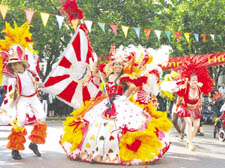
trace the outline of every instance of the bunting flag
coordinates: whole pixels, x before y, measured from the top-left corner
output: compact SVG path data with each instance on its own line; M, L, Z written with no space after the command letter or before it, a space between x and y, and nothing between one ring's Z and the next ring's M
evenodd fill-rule
M165 32L170 43L171 37L171 32Z
M181 33L179 32L175 32L175 35L178 42L180 42L180 37Z
M50 15L55 16L56 16L57 21L59 26L59 29L61 29L63 22L65 18L61 16L58 16L54 14L45 13L38 11L33 11L33 10L17 8L17 9L22 10L25 12L28 23L31 24L34 13L40 13L41 17L44 27L46 26ZM9 8L12 8L9 6L0 4L0 11L3 19L5 19L7 13ZM91 32L92 25L93 21L87 20L85 21L84 21L87 27L89 32ZM215 40L215 35L213 34L200 34L203 38L203 41L205 44L207 35L210 35L214 42ZM116 37L117 35L117 27L119 27L115 24L109 24L113 31L115 35ZM127 37L129 26L121 26L124 33L125 37ZM139 39L140 39L141 28L137 27L133 27ZM105 25L108 23L105 23L97 22L99 26L105 34ZM149 29L144 29L145 35L147 40L149 40L149 38L151 30ZM182 32L174 32L175 35L178 42L180 42L180 37ZM192 33L184 33L185 38L189 43L190 41L190 36ZM158 30L155 30L158 40L160 40L160 35L162 31ZM225 34L221 34L217 35L217 37L219 40L223 42L223 36L225 36ZM199 34L196 33L193 33L195 39L198 43L199 41ZM169 41L171 41L171 32L165 32ZM78 21L77 21L72 24L75 31L78 24ZM17 7L12 7L15 8Z
M100 28L101 28L104 33L105 33L105 23L101 23L99 22L98 24Z
M93 51L87 32L85 24L81 24L77 29L70 42L67 47L61 55L59 60L56 64L55 68L52 70L44 83L45 87L43 90L54 95L58 98L71 106L76 109L81 107L82 103L85 103L85 101L89 101L98 94L99 90L99 84L96 80L92 75L90 68L90 62L94 61L93 55Z
M5 5L0 5L0 11L2 15L2 17L4 20L7 13L9 7Z
M222 35L217 35L217 36L223 43L222 36Z
M155 30L155 32L159 41L160 41L160 36L162 31L159 30Z
M144 29L145 35L147 40L149 40L149 38L151 31L150 29Z
M201 34L201 35L203 38L203 42L206 43L206 38L207 34Z
M61 29L63 22L65 18L62 16L56 15L56 18L58 23L59 29Z
M110 26L112 29L115 35L116 37L117 35L117 25L111 24L110 25Z
M197 42L199 42L199 34L196 34L195 32L194 36Z
M89 32L91 32L92 24L93 22L89 20L85 20L87 21L84 21L85 25L86 25Z
M124 25L121 26L123 33L124 31L125 39L127 36L129 27L127 26L122 26Z
M215 36L214 34L210 34L210 35L214 42Z
M189 43L190 39L190 33L184 33L184 35L188 43Z
M31 24L32 19L33 15L35 12L36 11L30 10L25 10L26 15L28 23Z
M40 13L43 23L44 27L46 26L49 18L49 14L47 13Z
M134 29L138 37L139 40L140 38L140 28L134 27Z

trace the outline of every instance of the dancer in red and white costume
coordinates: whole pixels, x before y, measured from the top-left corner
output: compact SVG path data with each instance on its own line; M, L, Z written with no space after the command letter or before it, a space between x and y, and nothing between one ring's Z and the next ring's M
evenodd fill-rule
M36 73L28 69L28 56L25 51L24 41L30 42L29 39L29 24L25 24L20 27L24 33L19 36L21 39L21 44L12 43L9 47L9 51L4 51L3 55L8 57L5 63L9 73L11 74L8 80L8 85L6 98L4 100L1 107L1 111L8 115L8 120L4 122L9 122L13 127L9 136L9 143L7 144L7 148L12 149L12 158L18 160L22 158L18 150L24 150L24 144L26 141L25 136L27 133L26 129L24 126L26 122L28 109L29 111L31 108L36 118L36 122L29 138L31 141L29 148L33 151L36 156L41 156L37 144L45 144L46 131L47 127L45 123L46 115L43 109L43 107L37 95L38 93L37 88L43 86L42 82ZM11 25L7 24L5 32L8 33L7 31L10 26ZM17 29L12 29L11 34L16 33ZM9 36L12 38L16 38L15 36ZM12 41L16 41L15 39L11 40Z
M200 61L202 60L198 60L193 57L189 58L184 63L180 70L180 75L183 80L177 83L178 87L178 91L176 91L177 96L178 94L177 107L177 114L180 118L184 118L185 122L186 122L187 134L187 139L186 148L191 151L195 150L196 148L197 147L193 146L192 141L195 136L200 124L201 113L202 105L202 95L203 93L207 95L208 93L212 91L213 85L213 81L210 76L207 67Z

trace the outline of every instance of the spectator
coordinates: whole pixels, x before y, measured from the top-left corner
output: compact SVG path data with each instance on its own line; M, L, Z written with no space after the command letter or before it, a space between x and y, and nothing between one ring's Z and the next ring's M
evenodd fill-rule
M55 99L54 101L55 98L56 97L51 94L49 94L48 97L49 103L49 107L48 111L49 113L49 117L54 117L55 115L54 105Z
M223 96L224 98L225 90L225 84L224 83L219 87L219 91Z

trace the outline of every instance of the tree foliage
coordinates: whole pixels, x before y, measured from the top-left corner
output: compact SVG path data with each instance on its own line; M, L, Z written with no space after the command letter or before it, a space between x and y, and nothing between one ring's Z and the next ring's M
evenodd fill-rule
M221 52L225 51L225 39L223 35L222 41L216 36L225 34L225 0L211 0L207 1L203 0L189 0L185 1L179 0L117 0L110 1L106 0L77 0L79 7L84 10L84 19L95 21L92 27L92 32L89 34L91 42L96 53L104 56L108 55L111 45L111 44L122 45L126 46L130 44L138 45L140 44L146 47L158 48L160 45L164 44L171 45L173 49L171 56L182 56L203 54ZM32 26L33 39L35 42L35 49L39 51L39 55L42 61L44 58L48 63L46 76L50 72L52 65L57 59L60 54L63 50L73 34L73 30L65 23L61 30L58 29L58 24L55 17L50 17L46 27L43 26L39 13L35 13L32 20ZM21 0L17 1L13 0L2 0L2 3L10 6L11 7L6 16L6 21L11 23L15 20L20 25L26 21L26 17L24 11L17 8L24 8L59 15L60 4L59 0ZM186 32L202 34L215 34L215 40L214 42L210 36L207 36L207 41L205 44L201 37L199 43L195 40L192 33L189 44L183 35L181 37L181 41L177 42L173 32ZM128 32L128 37L125 38L120 25L142 28L139 40L134 30L130 28ZM118 34L116 37L108 24L118 24ZM144 27L152 30L148 42L143 31ZM105 34L96 23L99 22L106 23ZM159 41L153 30L163 30ZM171 32L171 41L169 41L165 33L165 31ZM213 72L215 77L219 71L219 68L214 68ZM0 24L2 30L4 26L4 20L0 18ZM221 69L223 74L224 68Z

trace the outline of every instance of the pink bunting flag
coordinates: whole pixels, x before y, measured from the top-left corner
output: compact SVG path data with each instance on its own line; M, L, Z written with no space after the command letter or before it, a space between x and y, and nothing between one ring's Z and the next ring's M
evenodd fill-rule
M175 32L175 35L178 42L180 42L180 32Z
M28 10L26 9L25 11L28 23L30 24L32 20L33 14L36 12L32 10Z
M116 37L117 35L117 25L111 24L110 25L110 26L112 29L115 35Z
M145 35L147 40L149 40L149 38L151 30L149 29L144 29Z

